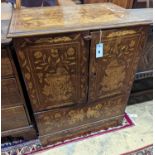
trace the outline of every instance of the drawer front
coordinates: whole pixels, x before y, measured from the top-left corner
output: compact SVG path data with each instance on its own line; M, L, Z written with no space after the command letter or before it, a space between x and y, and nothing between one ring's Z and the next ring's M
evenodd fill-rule
M2 131L4 131L18 128L25 127L29 125L25 110L23 106L15 106L17 107L6 108L2 109L1 119L2 127Z
M57 110L53 110L45 112L40 112L42 113L35 114L35 116L39 130L39 134L42 135L51 134L57 132L61 132L61 131L77 127L80 128L80 126L86 125L107 119L109 119L113 117L122 115L124 114L125 106L127 101L127 97L125 96L117 96L115 97L107 98L103 101L98 103L94 103L89 105L88 104L83 107L78 107L64 108Z
M148 27L133 27L135 28L130 28L107 30L103 31L100 35L100 31L95 31L91 33L92 37L91 44L90 59L89 88L89 96L88 98L89 102L92 102L103 99L105 97L129 92L131 88L134 78L139 59L142 53L143 46L145 42L146 38L146 32ZM101 34L101 41L104 45L103 49L104 53L103 57L97 58L96 57L96 44L98 44L100 40L100 36Z
M12 65L10 59L9 53L8 49L4 48L2 48L1 55L1 76L4 77L13 76L13 70Z
M38 38L28 38L16 40L15 43L17 54L23 75L28 91L31 100L32 106L34 111L39 111L75 104L82 103L86 103L87 91L88 64L88 57L87 59L88 54L86 46L83 39L83 34L79 33L74 34L56 35L57 36Z
M53 133L47 135L41 136L39 136L39 140L41 141L42 146L45 146L60 142L73 139L79 137L83 136L85 137L86 135L90 135L90 133L98 132L99 131L105 129L105 130L112 127L118 126L122 124L122 122L124 115L110 119L108 119L101 121L95 122L91 124L83 126L80 126L80 128L73 128L66 130L61 131L63 132L58 132L54 134L51 134Z
M9 107L23 104L24 102L24 101L20 93L20 90L19 89L15 78L10 78L8 79L2 79L1 82L1 87L2 85L1 91L2 95L1 93L1 98L2 108L7 107Z

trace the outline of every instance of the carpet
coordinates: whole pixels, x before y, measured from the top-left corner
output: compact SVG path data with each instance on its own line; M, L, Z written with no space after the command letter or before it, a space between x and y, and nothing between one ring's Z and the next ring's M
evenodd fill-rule
M75 142L83 140L87 138L91 138L92 137L101 135L106 134L108 133L117 131L125 128L132 127L134 124L132 120L128 114L125 114L124 117L123 122L121 126L113 127L115 128L110 128L106 130L101 130L97 132L94 132L88 135L83 136L72 139L66 140L67 141L57 143L46 147L42 147L40 141L38 139L30 141L18 140L5 143L1 145L1 149L2 155L29 155L38 152L42 152L46 150L47 150L60 146L73 142Z
M120 155L153 155L153 144L146 146L135 150L133 151L122 154Z

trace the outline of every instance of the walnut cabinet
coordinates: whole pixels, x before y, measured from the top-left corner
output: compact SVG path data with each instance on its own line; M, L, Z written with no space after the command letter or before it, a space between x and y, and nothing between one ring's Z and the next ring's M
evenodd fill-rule
M138 11L130 10L126 10L115 5L109 3L107 4L100 4L78 5L66 7L41 8L38 13L40 17L35 17L38 10L30 9L22 9L14 12L8 36L13 38L13 42L20 67L31 103L39 133L39 138L44 146L85 134L121 124L123 119L127 102L135 74L138 62L142 53L142 49L147 38L148 24L152 23L152 10L144 9ZM103 42L103 57L96 58L96 46L99 42Z
M66 136L62 138L71 138L75 133L80 134L88 130L92 131L94 126L101 128L108 127L114 124L117 125L121 123L131 87L133 81L142 46L144 44L147 27L141 27L126 28L107 30L102 30L102 41L104 44L104 54L102 58L96 58L96 45L99 41L100 37L100 31L84 32L61 34L42 37L37 37L19 39L15 39L15 43L16 51L31 102L35 115L40 137L44 144L51 143L47 140L54 142L61 139L59 136L63 134L63 132L67 132ZM45 136L51 134L52 139ZM103 123L109 119L109 123ZM70 134L67 133L69 129Z

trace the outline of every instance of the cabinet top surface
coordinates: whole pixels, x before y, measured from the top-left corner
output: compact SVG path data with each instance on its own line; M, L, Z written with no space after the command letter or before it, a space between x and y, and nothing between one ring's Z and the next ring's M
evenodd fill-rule
M8 37L19 37L39 35L48 34L80 31L111 28L139 25L146 24L151 24L153 17L153 13L152 9L125 9L111 3L97 3L95 4L86 4L82 5L64 6L45 7L37 8L26 8L18 10L14 10L9 31L8 33Z

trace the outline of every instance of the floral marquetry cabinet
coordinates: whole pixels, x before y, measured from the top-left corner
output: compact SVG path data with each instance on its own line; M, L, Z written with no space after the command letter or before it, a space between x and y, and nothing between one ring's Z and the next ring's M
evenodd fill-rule
M142 49L147 38L148 25L152 23L152 9L127 10L110 3L100 4L80 5L35 9L27 8L14 11L8 35L8 37L12 37L19 64L34 114L39 134L39 138L43 145L47 145L85 134L121 124L135 74L138 62L142 53ZM102 56L97 57L97 44L103 43Z

